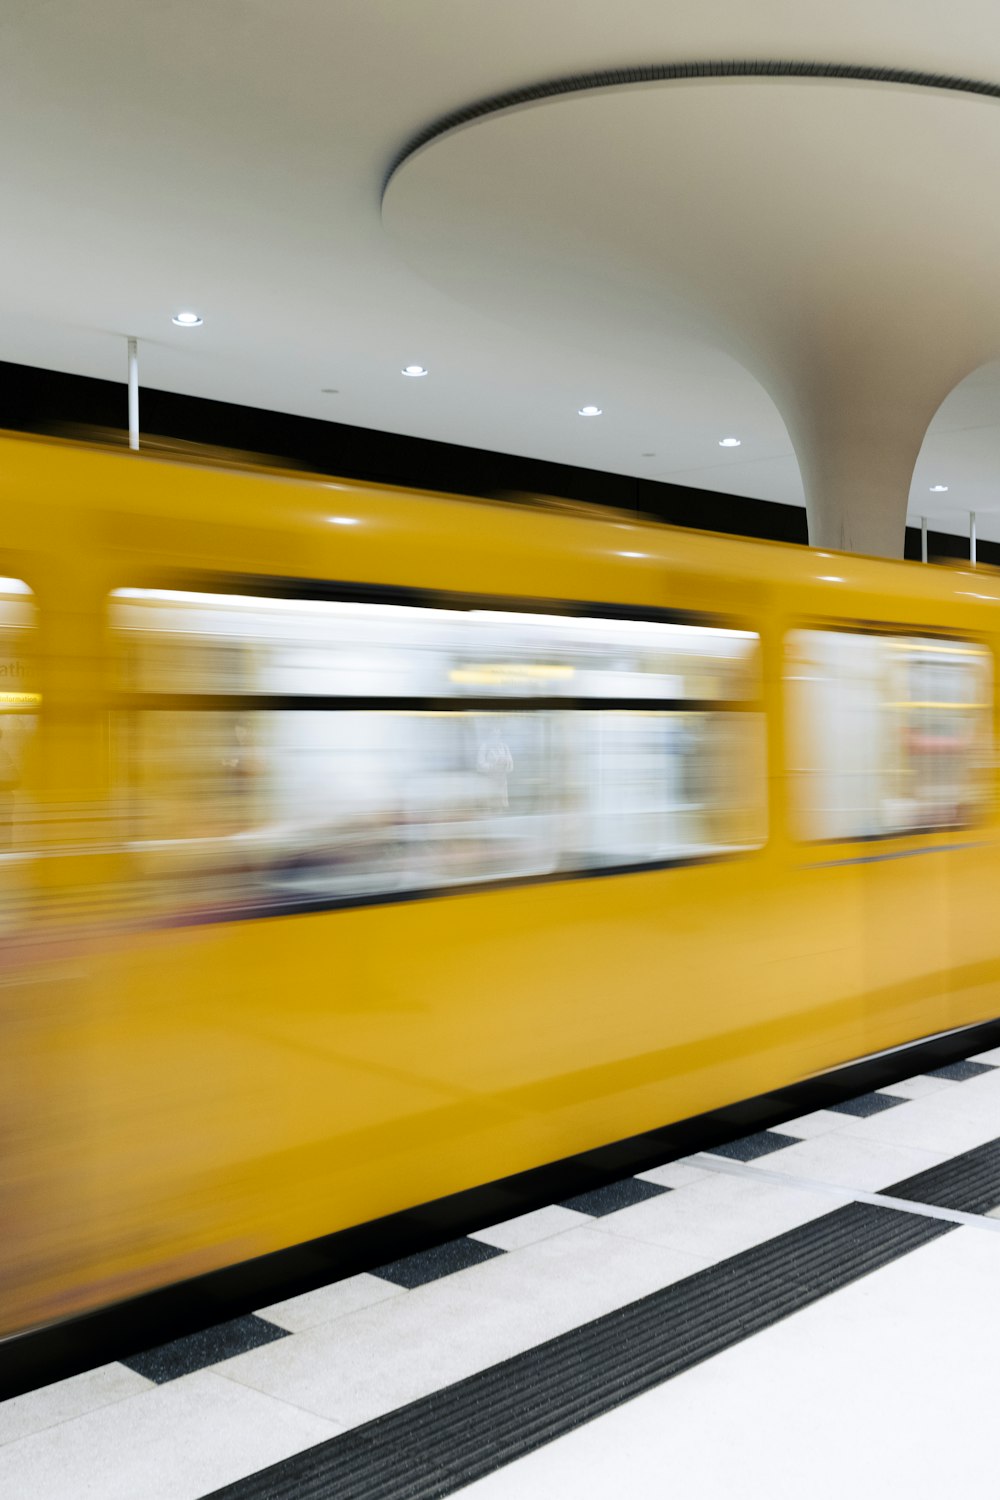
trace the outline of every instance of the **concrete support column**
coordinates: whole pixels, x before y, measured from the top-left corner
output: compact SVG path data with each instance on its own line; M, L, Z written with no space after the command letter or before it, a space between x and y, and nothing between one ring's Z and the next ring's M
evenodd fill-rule
M815 547L902 559L911 479L929 423L958 373L951 365L935 368L898 358L901 348L858 348L845 339L846 347L836 348L831 329L823 355L809 368L799 367L794 385L786 377L772 383L772 391L787 425L804 481L810 544Z

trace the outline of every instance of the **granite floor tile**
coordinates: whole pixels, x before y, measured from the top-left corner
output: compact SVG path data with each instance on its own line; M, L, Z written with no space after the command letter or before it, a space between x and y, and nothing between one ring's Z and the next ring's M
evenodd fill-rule
M199 1500L210 1492L336 1434L337 1425L202 1370L35 1433L0 1448L0 1494L13 1500Z
M883 1085L879 1088L880 1093L892 1095L904 1099L921 1098L936 1092L947 1091L950 1087L949 1081L941 1078L936 1078L925 1075L916 1075L910 1078L895 1083Z
M848 1134L854 1135L869 1146L884 1145L911 1148L937 1153L945 1157L962 1153L997 1137L1000 1132L1000 1111L958 1113L950 1107L951 1100L932 1097L908 1102L905 1108L869 1120L853 1122Z
M260 1317L290 1332L298 1332L392 1297L402 1295L404 1288L379 1277L367 1274L359 1274L258 1310Z
M701 1257L711 1263L747 1249L831 1210L829 1197L793 1184L787 1187L777 1186L752 1176L708 1171L704 1180L668 1197L632 1207L600 1223L599 1232L626 1237ZM784 1156L763 1158L777 1166Z
M565 1231L384 1302L219 1365L217 1373L350 1427L434 1391L704 1268L705 1259L616 1238L588 1225Z
M604 1500L623 1491L622 1470L626 1463L628 1500L659 1500L676 1495L688 1500L865 1500L897 1494L919 1500L990 1493L996 1468L994 1353L1000 1334L1000 1303L995 1295L1000 1237L970 1229L953 1232L841 1290L465 1488L461 1500ZM717 1413L725 1413L724 1438L716 1432Z
M761 1166L768 1166L799 1179L814 1179L854 1190L877 1191L890 1184L940 1163L953 1153L947 1150L936 1151L893 1144L869 1137L866 1133L895 1117L891 1113L869 1121L854 1120L848 1129L801 1141L782 1152L779 1158L761 1160ZM749 1170L753 1171L755 1164L751 1162Z
M551 1205L471 1233L469 1237L505 1251L515 1250L589 1222L590 1215L559 1205Z
M783 1123L777 1128L783 1134L793 1136L799 1139L807 1139L826 1134L831 1131L845 1128L847 1123L843 1115L828 1109L821 1109L811 1113Z
M237 1353L286 1337L285 1330L256 1315L250 1314L205 1329L124 1359L122 1363L130 1369L159 1385L210 1366Z
M110 1363L54 1383L0 1403L0 1445L8 1443L155 1387L151 1381L118 1363Z
M636 1174L638 1179L655 1183L673 1189L680 1189L706 1177L706 1172L704 1168L693 1166L688 1158L670 1162Z

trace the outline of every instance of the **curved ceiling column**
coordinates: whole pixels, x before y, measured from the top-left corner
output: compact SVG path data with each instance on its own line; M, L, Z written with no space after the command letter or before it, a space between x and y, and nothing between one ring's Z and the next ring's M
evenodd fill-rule
M1000 86L966 80L922 77L879 68L732 62L644 68L558 81L476 104L430 126L399 154L383 194L383 221L412 267L453 296L508 323L654 369L658 346L685 334L706 337L741 361L767 388L785 420L802 469L813 545L901 556L910 479L928 423L943 398L969 370L1000 353L1000 301L993 290L1000 247L1000 198L990 191L1000 150Z

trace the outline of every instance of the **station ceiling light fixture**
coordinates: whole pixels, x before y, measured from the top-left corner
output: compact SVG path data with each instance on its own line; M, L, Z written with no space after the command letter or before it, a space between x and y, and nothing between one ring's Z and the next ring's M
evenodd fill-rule
M929 487L931 492L939 493L948 491L949 486L940 484L936 484Z
M741 439L731 436L723 438L719 442L719 446L726 448L734 448L741 445Z
M596 417L602 415L602 408L596 405L591 404L582 406L578 410L578 415L585 417Z
M401 368L401 373L405 376L412 378L420 378L428 375L428 368L419 364L409 364Z
M193 311L188 310L178 312L173 316L172 321L174 324L181 327L190 328L202 326L204 321L203 317Z

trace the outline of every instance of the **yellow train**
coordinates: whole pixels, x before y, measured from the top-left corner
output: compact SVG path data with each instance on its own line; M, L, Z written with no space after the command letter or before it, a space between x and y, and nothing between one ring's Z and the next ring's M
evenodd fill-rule
M271 473L230 470L6 436L0 439L0 842L2 1334L25 1330L466 1189L790 1083L868 1053L997 1015L1000 947L992 920L999 849L993 752L1000 582L987 572L924 568L668 529L612 514L573 514Z

